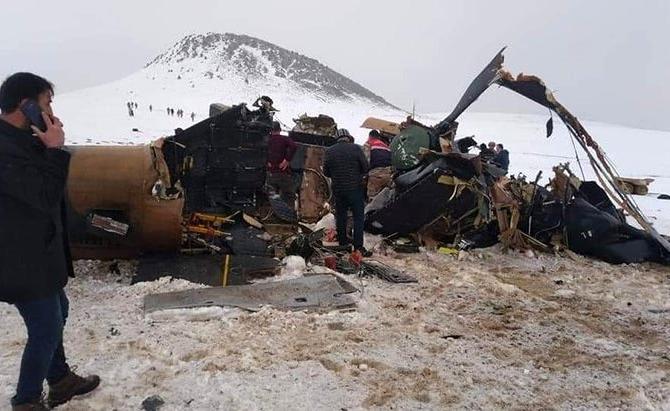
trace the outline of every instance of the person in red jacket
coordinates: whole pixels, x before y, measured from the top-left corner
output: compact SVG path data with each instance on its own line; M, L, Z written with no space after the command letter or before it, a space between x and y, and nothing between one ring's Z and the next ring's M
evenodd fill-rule
M387 142L382 139L381 133L376 130L371 130L368 139L365 144L367 149L369 152L369 161L370 169L372 169L391 166L391 151Z
M291 173L290 163L297 149L296 143L289 137L281 134L281 127L279 122L273 120L273 128L269 138L268 149L267 172L268 172L267 183L291 208L295 208L295 190Z

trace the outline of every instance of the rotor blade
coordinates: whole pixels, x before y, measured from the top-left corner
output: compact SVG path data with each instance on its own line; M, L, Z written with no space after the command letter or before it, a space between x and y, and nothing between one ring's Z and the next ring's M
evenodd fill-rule
M435 127L439 131L442 129L447 130L450 124L454 122L488 87L498 79L498 72L502 67L504 60L503 52L507 47L503 47L491 61L479 74L471 83L466 90L458 103L450 114Z

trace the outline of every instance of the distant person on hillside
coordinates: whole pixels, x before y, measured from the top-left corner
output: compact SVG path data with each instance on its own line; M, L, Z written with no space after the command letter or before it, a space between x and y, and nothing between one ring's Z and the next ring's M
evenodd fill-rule
M504 148L503 144L496 144L496 153L492 161L497 164L503 169L507 171L509 167L509 152Z
M152 112L152 106L150 103L149 108L150 112Z
M297 149L296 143L289 137L281 134L281 126L279 122L273 120L272 127L272 131L269 138L267 167L268 173L267 182L270 187L272 187L291 208L295 208L295 190L291 173L290 164Z
M195 113L193 112L192 111L191 116L192 121L194 121L195 117Z

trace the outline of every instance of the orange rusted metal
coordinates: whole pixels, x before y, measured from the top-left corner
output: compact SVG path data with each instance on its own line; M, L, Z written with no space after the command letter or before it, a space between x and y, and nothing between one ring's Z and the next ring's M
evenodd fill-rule
M152 188L160 178L158 161L163 161L162 158L156 157L151 146L87 146L67 147L72 154L68 179L69 228L74 258L125 258L137 256L147 252L177 252L181 243L183 199L164 200L152 195ZM105 215L111 213L115 216L120 216L130 227L126 236L110 236L101 238L91 233L85 222L88 216L99 213Z

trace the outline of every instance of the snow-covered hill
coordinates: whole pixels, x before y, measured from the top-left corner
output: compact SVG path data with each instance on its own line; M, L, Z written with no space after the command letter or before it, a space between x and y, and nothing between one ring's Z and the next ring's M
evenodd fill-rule
M146 67L149 72L159 76L168 73L167 77L177 77L195 86L201 78L226 81L234 80L239 85L243 81L245 86L257 88L261 93L278 92L282 95L283 87L329 101L335 100L352 101L365 99L376 105L394 108L390 103L354 81L332 70L316 60L256 38L244 35L209 33L204 35L190 35L178 42L171 48L151 61Z
M134 74L114 82L57 96L55 102L56 108L68 125L68 137L70 142L102 141L108 143L123 143L150 140L160 135L171 134L176 127L185 127L192 123L190 114L195 112L197 122L207 115L209 104L215 102L227 104L251 103L261 95L271 96L279 110L278 119L290 127L294 126L292 120L303 113L315 114L328 113L337 118L356 118L355 122L343 124L349 127L358 126L369 113L384 115L390 112L398 114L399 110L382 98L354 81L336 72L315 60L256 38L242 35L209 33L202 35L192 35L185 37ZM167 116L167 107L184 110L185 116L181 119ZM139 104L134 117L130 117L126 105L130 101Z

